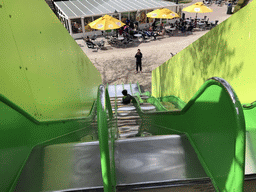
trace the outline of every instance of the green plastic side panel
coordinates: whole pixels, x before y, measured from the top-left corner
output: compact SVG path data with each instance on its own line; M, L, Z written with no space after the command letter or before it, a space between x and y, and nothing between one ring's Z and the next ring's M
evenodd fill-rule
M135 100L135 105L139 114L143 120L143 123L141 129L156 135L172 134L174 133L179 134L186 133L196 152L206 172L211 179L217 191L242 191L243 189L245 150L245 121L242 107L235 94L236 102L234 105L226 89L225 88L212 80L210 80L205 83L181 111L162 112L152 113L143 113L140 108L138 100Z
M175 96L167 96L158 98L161 102L168 102L174 105L176 109L181 109L187 104L179 98Z
M92 127L91 124L94 118L96 109L95 106L91 114L87 119L83 119L63 122L42 123L38 125L27 118L16 110L14 105L11 107L0 101L0 128L1 132L0 136L1 146L0 152L1 156L0 161L0 191L4 192L8 191L15 186L15 182L32 149L38 144L45 145L69 142L73 142L84 141L84 136L89 136L93 139L97 139L97 129Z
M157 98L172 95L176 96L185 102L188 102L204 82L209 78L216 76L223 78L233 87L239 98L242 103L250 103L255 101L256 89L256 77L255 73L256 67L255 63L256 51L256 37L255 33L256 29L256 2L252 1L242 9L217 26L162 65L154 70L152 73L152 95Z
M254 109L244 109L245 118L246 124L246 129L249 131L254 129L255 131L256 129L256 108L252 108ZM255 145L256 147L256 142Z
M44 0L21 0L17 1L9 0L2 0L0 4L0 81L0 142L0 152L1 156L0 161L0 191L8 191L15 185L15 181L33 147L43 143L52 144L62 142L66 142L85 141L97 139L97 134L95 129L87 122L90 118L88 116L95 100L97 96L97 90L98 86L101 82L100 74L50 9Z
M74 40L63 26L44 0L21 0L17 1L9 0L4 0L0 2L0 15L1 19L0 24L0 59L0 93L40 121L51 121L78 118L86 116L91 108L93 102L96 98L98 85L102 82L100 74Z
M253 149L251 149L254 153L255 155L256 149L256 108L252 108L254 109L244 110L244 111L246 126L246 131L249 131L250 133L250 139L249 137L251 144L252 142L251 148Z

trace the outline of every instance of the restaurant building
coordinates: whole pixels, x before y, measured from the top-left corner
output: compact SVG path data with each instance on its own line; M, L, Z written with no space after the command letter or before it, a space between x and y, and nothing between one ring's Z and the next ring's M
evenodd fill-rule
M68 0L64 1L56 1L54 2L56 13L59 18L74 39L80 38L94 34L101 34L101 31L95 30L90 28L88 24L93 21L107 14L120 20L123 22L125 22L127 18L134 22L138 22L139 28L143 28L146 25L152 23L153 19L145 17L147 13L160 8L167 8L181 15L181 11L184 5L180 4L176 4L172 2L168 1L160 0L114 0Z

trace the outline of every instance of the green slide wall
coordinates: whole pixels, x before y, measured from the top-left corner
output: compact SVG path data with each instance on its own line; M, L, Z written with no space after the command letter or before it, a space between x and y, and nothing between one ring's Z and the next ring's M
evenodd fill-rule
M1 84L0 89L0 93L23 109L32 116L41 121L46 121L78 118L88 114L97 93L97 88L101 81L100 74L77 44L69 34L55 15L50 9L44 0L21 0L17 1L9 0L3 0L1 3L0 14L1 19L0 24L1 28L0 45L0 80Z
M154 70L152 73L152 95L157 98L172 95L176 96L182 99L183 101L188 102L207 79L216 76L223 78L233 87L241 103L250 103L255 101L256 89L254 88L256 85L256 77L255 73L256 67L256 62L255 58L256 54L256 49L255 45L256 37L255 33L256 29L256 6L255 8L256 2L252 1L242 9L217 26L162 65Z
M96 128L92 128L91 123L96 110L91 108L97 96L98 87L102 82L100 74L74 40L45 2L44 0L2 0L0 3L0 114L0 171L0 191L12 191L19 174L27 159L31 151L36 145L45 143L50 144L65 142L80 141L84 135L97 135Z

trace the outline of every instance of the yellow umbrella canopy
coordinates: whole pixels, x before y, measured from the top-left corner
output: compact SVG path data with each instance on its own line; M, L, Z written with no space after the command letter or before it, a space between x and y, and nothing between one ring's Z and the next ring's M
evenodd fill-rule
M191 12L200 13L204 13L213 12L213 10L206 6L205 6L203 2L198 2L194 4L183 9L182 11Z
M91 28L99 30L106 30L113 29L117 29L125 25L124 23L123 23L119 20L112 17L108 15L106 15L88 24Z
M178 14L166 8L160 8L162 9L158 9L151 12L147 13L147 17L153 18L157 18L170 19L177 17L181 17Z

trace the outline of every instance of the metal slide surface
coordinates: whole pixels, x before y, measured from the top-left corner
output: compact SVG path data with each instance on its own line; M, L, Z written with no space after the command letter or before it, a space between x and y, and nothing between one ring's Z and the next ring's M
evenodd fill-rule
M169 136L158 136L116 140L115 158L117 178L117 186L124 189L133 185L153 185L160 184L164 182L170 183L174 181L188 181L208 178L201 165L193 149L185 135L173 135ZM100 159L99 142L85 142L83 143L75 143L52 145L34 149L29 158L16 187L15 191L19 192L24 191L28 192L41 191L63 191L67 190L72 191L80 190L101 189L103 188Z
M115 154L116 162L117 184L120 185L130 185L143 184L167 182L178 180L186 180L208 178L202 167L193 149L185 135L171 135L169 136L158 136L144 137L122 140L117 140Z
M15 190L16 192L20 192L53 191L63 191L68 190L74 191L82 189L92 189L103 188L103 185L101 171L100 155L99 142L97 141L95 142L73 143L52 145L48 146L35 148L32 152L23 170Z

